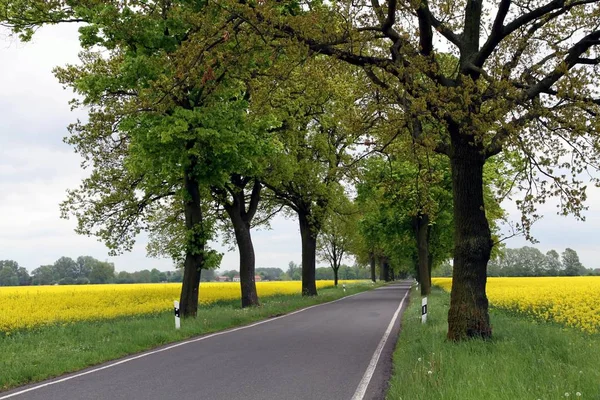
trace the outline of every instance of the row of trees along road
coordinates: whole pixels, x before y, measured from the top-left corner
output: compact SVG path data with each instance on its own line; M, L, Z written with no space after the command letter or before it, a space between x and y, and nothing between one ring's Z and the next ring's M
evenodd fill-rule
M526 6L506 0L495 3L472 0L450 6L443 2L402 3L395 0L363 2L244 2L225 0L218 3L165 1L115 3L101 0L46 3L40 0L0 0L0 20L27 41L41 24L80 22L81 64L56 69L58 79L78 94L75 104L88 109L88 121L72 125L68 140L83 157L92 174L62 203L64 214L77 216L80 233L98 235L115 252L129 249L140 230L151 232L150 254L167 254L185 265L180 309L185 317L196 314L200 271L217 265L220 257L207 246L219 226L230 223L241 254L242 306L258 304L254 282L254 253L249 229L268 220L280 207L299 218L302 243L302 287L304 295L315 295L315 259L321 232L332 214L344 215L344 198L356 184L361 237L353 242L353 253L373 267L379 262L382 277L388 279L411 259L425 282L430 266L452 249L454 265L447 338L492 337L485 288L488 264L495 242L493 235L498 200L512 187L524 196L517 202L524 215L520 227L528 236L531 222L537 218L535 205L554 195L560 197L561 213L580 216L586 191L580 177L585 170L597 169L600 99L596 98L599 33L597 22L599 0L535 0ZM505 182L486 179L486 165L508 163L511 175ZM391 181L378 185L361 180L387 163ZM382 243L378 231L394 234L394 243ZM452 197L452 218L440 204ZM372 197L362 192L386 199L380 212ZM414 231L412 245L406 234Z

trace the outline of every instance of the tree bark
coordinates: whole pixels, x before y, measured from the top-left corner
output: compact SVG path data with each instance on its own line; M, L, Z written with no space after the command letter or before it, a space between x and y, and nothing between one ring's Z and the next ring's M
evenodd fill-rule
M255 279L255 255L250 228L250 222L244 221L242 205L238 201L234 201L233 206L226 206L225 208L231 220L233 226L240 257L240 274L241 296L241 302L242 308L259 305L259 301L256 288Z
M204 253L206 241L202 226L203 218L201 206L201 201L198 181L192 176L194 163L192 163L192 167L184 173L184 186L186 191L187 197L184 204L184 209L186 229L191 233L189 240L186 247L186 256L184 264L184 273L180 298L180 314L183 318L196 316L198 307L199 289L201 270L204 265Z
M370 261L371 277L372 282L376 282L376 263L375 256L371 253L369 257Z
M389 265L389 261L387 257L382 257L381 265L381 269L382 275L381 279L387 282L391 281L391 277Z
M334 268L333 270L334 274L334 286L337 287L338 285L338 276L339 266L338 268Z
M240 272L241 302L242 308L259 305L259 301L255 281L255 254L251 234L251 222L257 210L261 197L262 184L256 179L254 182L247 206L245 189L252 179L247 177L245 178L239 175L235 174L231 176L231 182L227 190L231 196L232 202L224 201L224 207L233 225L240 258Z
M421 288L421 295L426 296L430 294L431 285L431 281L429 267L429 216L426 214L419 213L414 219L415 232L417 244L418 275Z
M434 261L434 260L433 256L430 251L428 255L428 266L429 276L430 288L431 286L432 269Z
M483 168L485 161L481 144L473 143L473 135L460 134L458 127L451 127L451 159L454 207L455 240L453 278L450 308L448 314L448 339L454 341L464 340L468 338L490 338L492 334L489 318L486 290L486 269L493 243L488 222L485 215L483 196Z
M306 212L300 211L298 213L302 245L302 296L316 296L317 292L315 279L316 277L316 255L317 239L318 233L311 223L310 224L309 216Z
M379 266L379 277L380 281L385 281L386 279L386 274L385 267L384 258L385 257L381 256L379 258L378 256Z

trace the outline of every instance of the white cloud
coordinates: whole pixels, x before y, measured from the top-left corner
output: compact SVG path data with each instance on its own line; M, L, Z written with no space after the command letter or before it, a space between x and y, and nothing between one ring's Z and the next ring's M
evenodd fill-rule
M115 262L117 269L130 271L148 268L171 269L171 261L150 259L145 256L145 237L142 236L132 252L115 258L108 258L107 249L95 239L76 235L73 231L76 221L59 219L58 204L64 199L66 188L75 188L86 173L79 168L79 157L61 140L67 133L66 126L84 114L71 112L68 102L74 95L63 89L51 72L54 67L78 62L77 25L63 25L42 28L37 32L32 43L22 44L12 39L1 40L7 31L0 31L0 161L0 259L11 258L30 269L53 262L61 256L91 255L100 259L108 259ZM568 246L578 251L584 264L589 267L600 267L600 250L597 246L597 232L600 227L600 189L590 188L588 220L585 224L571 218L557 217L551 203L541 208L547 216L533 227L533 234L542 242L536 246L545 251L551 248L561 251ZM272 222L273 229L253 233L258 266L286 268L289 261L300 262L300 239L296 221L279 216ZM226 253L221 269L237 269L239 261L238 253L234 251ZM521 238L507 241L510 248L527 244ZM228 249L217 244L216 248L222 252ZM517 220L519 215L512 211L511 215Z

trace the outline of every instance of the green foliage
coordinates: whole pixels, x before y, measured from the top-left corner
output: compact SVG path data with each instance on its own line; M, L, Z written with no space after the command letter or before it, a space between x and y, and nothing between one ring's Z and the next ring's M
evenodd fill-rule
M33 270L31 275L33 285L72 284L86 284L90 283L94 284L113 283L115 276L114 264L100 261L90 256L81 256L74 260L69 257L61 257L52 265L45 265Z
M302 279L301 270L301 266L298 266L294 261L290 261L288 265L288 268L286 272L287 278L286 280L300 280Z
M210 204L210 188L227 186L232 173L254 176L261 174L278 145L267 132L271 119L248 114L247 78L256 66L257 52L244 52L238 46L253 46L250 42L229 41L223 31L229 23L218 7L207 5L201 16L192 4L184 3L156 7L145 4L134 7L104 3L85 9L75 8L75 13L90 23L80 30L81 43L86 49L81 55L81 64L55 69L60 82L80 95L72 104L89 109L88 122L72 124L67 140L85 159L84 166L93 168L90 177L84 180L80 188L72 191L62 206L63 216L76 215L79 233L98 236L115 253L130 250L139 231L151 231L149 253L155 256L167 255L180 261L186 252L196 253L214 234L216 217ZM201 186L203 221L192 228L184 226L183 203L190 197L183 185L184 175L190 176ZM219 266L220 255L206 249L207 268Z
M280 61L266 77L256 81L250 111L257 113L271 114L279 126L273 130L283 147L272 167L275 172L265 177L265 184L274 194L277 200L295 212L307 215L314 230L318 234L329 214L345 198L344 188L339 184L344 178L352 161L352 152L358 138L364 134L369 122L365 110L356 105L362 94L364 78L341 63L330 64L330 60L320 57L298 61L289 57Z
M22 286L31 284L31 278L25 268L19 266L18 262L11 260L0 260L0 286Z
M521 248L515 249L508 248L501 250L495 258L491 259L488 265L488 276L569 276L592 275L593 271L585 268L580 262L576 251L568 248L563 253L562 262L558 253L554 250L548 251L545 255L536 248L526 246Z
M397 146L392 150L393 154L387 158L373 157L367 160L362 171L362 177L357 187L358 194L357 201L363 214L359 225L364 245L358 251L362 253L361 259L365 260L365 253L389 257L392 266L397 272L414 270L416 256L416 245L414 220L419 214L428 213L431 225L430 238L430 254L435 266L450 257L453 240L452 202L449 177L444 166L445 160L432 154L425 159L431 164L425 167L417 162L415 157L422 157L413 152L411 159L404 158L402 152L408 150L410 158L410 145L407 149Z
M585 275L586 269L581 263L578 256L577 252L573 249L567 248L562 254L562 262L564 270L564 275L570 276Z
M353 242L358 241L358 229L359 213L356 205L352 203L345 197L340 197L332 213L328 216L324 222L322 231L317 241L317 256L322 262L327 262L333 270L338 270L341 266L344 258L350 256L349 251L353 246Z

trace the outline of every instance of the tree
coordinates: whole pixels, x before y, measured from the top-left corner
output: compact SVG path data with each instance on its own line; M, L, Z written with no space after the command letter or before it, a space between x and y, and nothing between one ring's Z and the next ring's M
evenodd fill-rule
M488 338L492 336L486 293L486 269L494 243L484 207L483 168L488 160L506 151L514 159L525 195L519 205L523 213L522 226L527 231L532 219L536 218L536 204L552 194L561 197L561 212L580 216L586 189L576 177L589 167L598 168L599 149L593 143L600 126L593 121L600 110L600 100L595 96L600 77L593 72L598 60L600 37L594 10L597 0L567 2L538 0L524 6L505 0L496 3L468 0L462 5L450 7L443 2L400 3L394 0L372 2L372 6L347 1L313 8L292 18L274 21L266 7L248 7L249 18L264 23L265 28L287 36L316 52L343 60L364 70L406 116L403 125L408 126L415 141L449 157L452 174L455 236L453 282L448 323L448 339L458 341L473 337ZM448 60L442 53L448 49L457 59L451 70L442 66ZM429 134L421 129L426 122L444 128L435 134Z
M11 269L7 267L3 267L0 271L0 286L17 286L19 283L18 278L15 272Z
M283 7L278 2L231 4L230 24L198 24L207 27L236 25L243 14L239 27L250 26L264 38L275 37L274 46L289 45L289 52L303 52L307 48L319 57L330 56L361 68L380 89L388 108L390 129L409 133L416 143L449 157L452 174L455 236L453 282L448 323L448 339L455 341L476 337L488 338L492 336L486 293L486 269L494 244L484 201L484 165L495 157L510 157L518 177L516 186L525 194L519 205L523 213L522 225L527 233L531 220L537 217L535 205L553 194L561 198L561 213L580 215L586 190L578 178L587 167L598 168L598 149L593 142L600 128L596 122L600 104L595 91L600 77L593 72L598 62L597 50L600 43L594 8L599 0L563 1L536 0L524 6L507 0L495 3L472 0L451 7L442 2L399 3L395 0L366 5L360 2L310 3L303 8L296 4ZM37 0L10 2L0 2L3 22L27 38L40 23L74 20L86 21L96 15L119 27L132 27L128 6L126 18L115 18L112 8L103 13L78 2L41 4ZM202 46L186 46L187 58L192 60ZM205 76L195 68L187 68L191 76ZM191 36L224 37L221 28L217 35L200 34ZM161 13L163 7L139 6ZM164 24L153 21L160 32L165 32ZM435 130L421 129L429 125L440 127ZM143 34L145 38L156 39L156 35ZM98 33L98 25L88 29ZM444 52L456 55L451 59Z
M449 179L444 179L443 168L438 168L440 159L433 156L425 157L416 153L411 144L406 149L401 146L388 146L385 157L372 157L365 162L357 185L358 193L357 199L363 212L362 233L372 243L379 242L381 278L391 279L393 270L384 271L388 265L396 266L396 272L400 272L400 265L410 265L421 285L421 294L425 296L429 293L431 267L449 257L451 248L452 216L452 206L449 191ZM422 164L418 160L422 157L428 160L428 164Z
M160 2L158 7L141 7L134 11L127 5L98 5L105 12L79 10L90 25L82 29L82 65L58 68L56 74L62 83L73 88L80 96L75 104L89 108L89 122L74 124L69 140L95 170L78 190L72 191L63 206L64 215L75 214L79 221L79 233L99 235L115 252L128 250L141 229L159 231L157 238L173 235L154 248L183 261L184 272L180 306L182 317L196 316L201 269L216 268L221 257L206 246L215 231L210 196L211 189L227 187L233 174L249 174L253 160L266 156L255 143L263 126L248 119L248 97L244 80L255 61L256 54L239 48L240 42L229 41L222 30L232 22L221 18L220 8L209 4L203 6L214 10L200 13L191 5ZM244 270L243 305L255 304L257 300L253 281L255 273ZM254 260L242 250L245 264ZM93 46L106 49L104 55L93 50ZM192 56L184 52L192 48L198 53ZM247 209L234 214L248 216ZM228 210L235 212L235 199ZM240 246L248 243L237 238ZM239 234L240 225L233 222Z
M255 94L253 108L272 113L280 125L275 131L284 147L279 162L279 173L270 176L263 182L278 201L297 216L300 230L302 249L302 294L310 296L317 295L315 280L317 241L324 223L338 199L344 196L344 188L340 183L344 178L348 166L352 161L351 152L358 138L362 136L372 124L372 119L368 112L357 104L361 100L362 78L340 63L332 65L326 59L317 57L313 59L299 60L278 73L281 78L270 76L261 82L262 91Z
M318 267L320 268L316 268L316 275L315 275L317 280L330 280L334 279L334 277L333 270L329 267Z
M18 280L20 286L24 286L31 285L32 281L31 277L28 272L24 267L19 267L16 272Z
M183 278L183 275L181 270L179 269L173 272L167 272L167 281L170 282L181 282Z
M135 283L133 276L130 272L122 271L117 274L116 279L116 283L122 283L120 284L131 283Z
M298 266L294 261L290 261L288 265L288 269L286 272L287 275L290 280L301 280L302 278L301 270Z
M76 268L75 275L77 278L88 277L93 269L95 265L101 262L90 256L79 256L76 261Z
M68 284L72 284L78 276L78 266L76 262L72 258L68 257L61 257L54 263L53 268L57 280L59 281L67 279Z
M560 258L559 254L555 250L551 250L546 253L546 259L547 271L548 275L553 276L558 276L563 268Z
M256 268L256 272L261 276L263 280L272 281L281 280L281 276L282 276L284 272L279 268L272 268L258 267L260 268Z
M150 272L150 282L153 283L159 283L160 281L160 271L155 268L153 268Z
M584 266L580 262L577 252L573 249L567 248L562 254L562 263L564 270L564 275L569 276L576 276L580 275L585 274L586 270Z
M31 280L29 275L26 269L20 266L16 261L10 260L0 260L0 286L23 286L31 284Z
M331 213L326 220L321 234L317 242L317 255L321 261L327 262L333 270L334 285L337 286L338 282L338 272L342 264L343 259L347 256L353 240L356 235L358 214L351 203L344 196L337 207L338 209Z
M113 263L105 262L95 262L88 276L90 283L95 284L102 284L111 283L115 278L115 269Z
M493 276L544 276L548 274L548 257L535 248L526 246L518 249L506 249L500 253L497 257L491 260L488 266L489 270L488 275Z
M223 206L233 227L235 237L239 252L240 268L241 299L242 307L254 306L259 305L259 301L255 283L255 254L251 236L251 224L259 205L262 186L258 179L247 177L235 173L231 175L230 182L223 188L213 188L219 201ZM249 197L245 191L250 182L253 182L251 191Z
M216 279L216 275L214 270L212 269L206 269L202 271L201 277L201 281L205 282L209 282L217 280Z
M55 271L52 265L45 265L35 269L32 272L32 285L50 285L56 283L58 279L55 273Z

